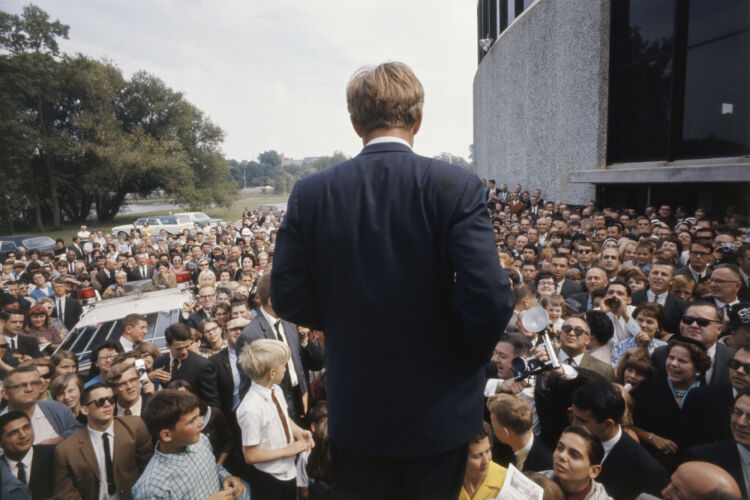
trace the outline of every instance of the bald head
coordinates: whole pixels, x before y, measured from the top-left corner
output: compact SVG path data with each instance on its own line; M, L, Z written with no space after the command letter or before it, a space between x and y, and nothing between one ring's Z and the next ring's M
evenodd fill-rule
M661 493L664 500L673 500L687 498L696 500L720 498L728 500L741 500L740 490L736 482L728 472L710 463L693 461L684 463L678 467L672 475L670 482Z

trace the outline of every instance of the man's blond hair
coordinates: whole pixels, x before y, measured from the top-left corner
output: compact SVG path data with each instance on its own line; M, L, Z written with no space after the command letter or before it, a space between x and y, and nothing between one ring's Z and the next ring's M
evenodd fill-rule
M389 62L373 67L363 67L356 71L349 81L346 91L347 105L349 113L365 134L379 128L397 128L410 129L420 117L424 101L424 90L419 80L407 65L399 62Z
M532 409L530 405L518 396L507 394L500 394L492 397L488 402L489 411L493 414L501 425L517 435L522 435L532 429Z
M121 363L114 364L108 372L107 371L106 381L108 385L113 386L119 382L123 374L130 369L136 370L134 365L123 362L119 362Z
M258 339L245 346L240 354L239 361L240 366L245 373L254 381L261 380L268 374L271 369L276 368L287 363L291 356L291 352L288 346L281 341L269 339Z

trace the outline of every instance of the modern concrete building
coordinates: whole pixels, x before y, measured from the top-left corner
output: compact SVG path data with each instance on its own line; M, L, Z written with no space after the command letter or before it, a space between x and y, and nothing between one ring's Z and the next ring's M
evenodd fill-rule
M595 198L598 205L642 207L664 202L693 209L699 206L718 214L731 204L742 211L750 209L750 3L746 0L478 0L478 67L474 82L474 156L479 175L503 183L543 189L543 198L583 205Z

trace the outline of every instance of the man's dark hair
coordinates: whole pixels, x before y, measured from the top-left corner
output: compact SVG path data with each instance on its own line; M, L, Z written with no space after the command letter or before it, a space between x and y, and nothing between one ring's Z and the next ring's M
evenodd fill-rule
M128 327L128 326L132 327L136 326L137 323L141 321L147 321L147 318L143 315L137 313L129 314L123 318L122 323L123 329Z
M200 403L199 398L190 392L174 389L163 389L155 394L148 402L142 413L142 417L148 429L153 436L159 436L160 432L165 429L172 430L183 415L199 407Z
M538 248L535 246L537 245L531 244L530 243L525 245L524 244L523 250L529 249L531 250L536 254L534 255L538 255Z
M19 410L13 410L15 411L10 411L0 416L0 438L4 435L5 427L11 422L20 419L24 419L30 423L30 419L28 415L24 412Z
M105 382L97 382L88 386L85 386L80 398L81 405L87 405L90 401L90 394L97 389L103 388L108 389L111 387Z
M35 365L28 364L30 365L24 365L16 367L6 373L3 378L4 383L12 376L16 374L23 373L28 373L30 372L39 373Z
M191 334L190 330L188 326L182 323L175 323L166 328L165 332L165 336L167 345L171 345L175 341L186 341L191 340Z
M308 410L308 423L312 424L313 423L318 424L322 421L328 417L327 404L325 400L320 400Z
M536 293L534 289L528 285L524 284L518 284L513 287L513 292L515 297L516 305L522 300L534 295Z
M545 279L549 279L553 281L554 283L555 279L554 276L551 272L547 271L540 271L537 275L534 281L537 286L540 281Z
M695 300L695 301L688 303L686 310L693 307L709 307L713 309L715 314L715 321L724 321L724 312L715 302L708 300Z
M606 345L614 335L614 327L612 322L607 315L607 314L601 311L593 310L586 312L585 317L590 329L591 335L596 338L597 342L601 345Z
M626 291L627 296L630 297L632 292L626 282L618 278L613 281L609 282L606 287L605 292L608 291L611 286L616 285L623 286Z
M514 356L519 357L527 356L531 350L532 346L531 342L527 337L520 333L514 332L506 332L499 339L498 343L502 342L510 344L512 347Z
M562 433L570 433L578 435L586 442L589 462L593 465L600 465L604 455L604 449L602 443L592 431L585 427L575 425L577 426L569 426L564 429Z
M530 260L524 260L521 267L528 266L532 266L536 269L538 270L540 266L539 266L538 262Z
M258 280L256 284L256 293L259 298L261 305L265 305L270 297L271 272L265 272Z
M591 412L596 421L601 423L608 419L612 419L616 424L620 423L625 411L625 403L624 399L618 390L610 382L592 382L579 387L572 395L572 404L582 410L587 410Z

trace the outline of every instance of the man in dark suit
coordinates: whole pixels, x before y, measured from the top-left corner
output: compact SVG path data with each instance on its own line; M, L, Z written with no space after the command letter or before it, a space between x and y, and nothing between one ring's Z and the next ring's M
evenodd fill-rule
M82 314L83 310L81 304L76 298L67 295L66 282L65 278L58 278L53 281L54 296L52 298L55 302L55 310L54 315L63 322L68 330L72 330Z
M137 266L131 269L128 280L131 281L135 281L147 279L152 279L153 275L155 271L155 267L148 264L148 254L138 254L136 258L137 262Z
M728 316L733 306L739 303L738 295L743 285L742 277L739 268L733 264L719 264L713 270L709 282L712 298L715 304L720 307L726 316Z
M211 286L204 286L199 289L196 297L197 301L197 308L188 314L183 311L179 321L184 323L190 328L198 330L202 322L210 317L209 311L213 308L216 302L216 290Z
M217 386L219 398L219 407L225 416L234 418L234 411L240 402L249 385L241 386L241 371L237 364L239 352L236 348L238 338L249 322L246 318L236 318L229 321L225 330L224 337L227 342L227 347L208 358L217 375Z
M7 353L12 354L29 356L33 358L38 358L42 356L39 350L37 340L33 337L26 335L22 335L25 315L16 308L0 312L4 321L3 332L7 346Z
M744 391L735 400L731 410L730 424L732 435L732 439L716 443L702 445L690 448L687 453L687 459L708 462L720 467L729 473L739 485L743 498L748 498L747 484L745 479L750 471L747 462L747 457L750 457L750 392Z
M102 292L108 288L111 285L115 284L115 273L117 264L115 258L107 258L103 268L95 274L96 281L100 286L100 291Z
M457 498L463 478L469 442L481 431L483 368L515 306L507 275L501 270L481 182L476 175L433 159L416 155L411 148L422 119L423 88L409 68L400 63L388 63L358 72L348 83L347 101L353 127L366 146L357 157L298 181L290 196L288 210L277 235L271 293L274 310L285 320L326 332L328 420L332 461L337 490L346 498ZM419 387L434 387L440 390L415 390Z
M551 270L555 278L556 292L566 298L582 292L580 285L573 281L566 278L569 267L568 255L559 253L552 257L551 266Z
M737 251L737 262L742 278L742 286L738 295L740 301L745 302L750 302L750 243L744 243Z
M493 431L498 440L512 449L513 455L510 460L518 470L526 472L539 472L552 469L552 452L543 441L534 435L532 429L532 407L518 396L507 394L498 394L490 399L488 404ZM508 463L503 463L499 464L507 467Z
M17 410L0 415L0 446L4 453L2 459L16 477L30 488L33 500L46 500L52 496L53 460L55 445L33 445L34 435L30 419L26 413Z
M268 271L258 279L256 292L261 304L259 313L243 331L237 340L237 351L241 353L244 346L255 340L263 338L283 341L288 346L291 352L291 358L288 363L288 368L280 385L286 398L289 414L298 422L306 413L309 389L306 376L306 370L320 370L323 366L322 354L314 343L308 342L305 348L300 346L300 338L295 325L279 318L273 307L270 295L270 287L273 271ZM312 365L305 366L304 358L316 360ZM243 386L249 384L249 378L243 373ZM312 357L309 352L303 358L303 351L315 351Z
M697 284L707 281L711 276L710 264L713 258L713 249L712 242L707 239L692 241L689 251L689 260L688 265L677 270L674 276L681 275L687 277Z
M81 397L81 410L87 417L88 423L59 445L55 451L54 470L55 498L80 498L84 500L96 500L103 497L100 493L100 488L105 488L110 496L117 494L123 500L133 499L131 489L145 468L153 453L151 437L142 419L135 416L114 417L115 397L111 389L103 383L97 383L85 389Z
M750 346L743 346L734 353L732 358L729 362L729 383L703 386L693 390L683 406L680 416L680 427L681 441L680 445L685 447L721 441L731 438L730 421L730 409L737 395L750 388Z
M711 360L711 367L706 374L706 381L708 385L719 386L729 382L729 370L728 363L736 349L718 341L719 336L724 329L723 320L723 311L711 301L697 301L691 303L687 309L680 324L680 334L702 343L706 348ZM666 374L666 360L667 346L663 346L653 350L652 359L656 367L662 374Z
M196 395L207 404L213 406L219 405L216 375L213 365L207 360L189 349L191 342L191 333L188 327L182 323L175 323L165 330L166 341L169 351L154 362L153 369L163 368L171 374L171 380L183 380L191 384Z
M625 408L625 402L618 390L610 383L592 383L579 387L573 394L571 409L571 425L582 425L592 431L602 442L605 454L602 463L602 470L597 479L601 483L612 498L623 499L632 499L644 492L656 495L669 483L669 475L666 469L649 454L645 449L622 430L621 423Z
M656 302L660 304L664 307L664 330L671 333L675 333L679 332L680 326L680 320L688 304L669 292L674 273L674 266L668 262L657 260L653 262L652 267L648 275L649 284L649 288L637 291L632 294L632 305L636 306L644 302Z

